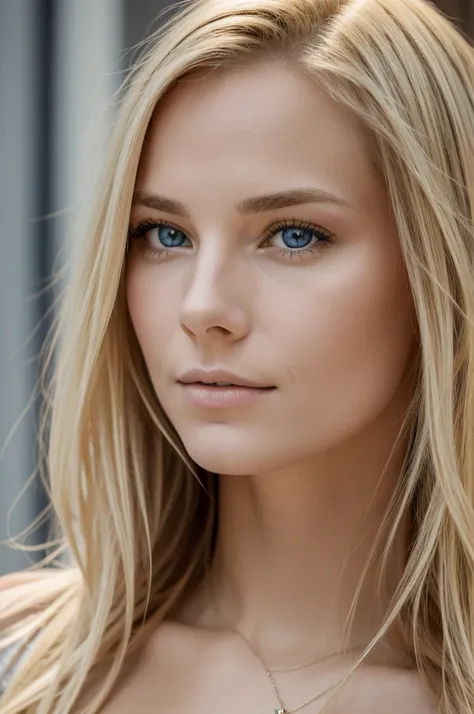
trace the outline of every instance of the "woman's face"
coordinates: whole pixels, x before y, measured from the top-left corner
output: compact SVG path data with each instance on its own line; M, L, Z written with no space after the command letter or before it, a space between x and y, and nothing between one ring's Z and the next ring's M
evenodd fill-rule
M391 413L413 355L415 329L410 298L386 191L372 159L369 138L359 124L307 78L282 63L263 63L232 70L223 70L182 82L160 103L143 149L131 215L131 229L142 236L133 238L127 271L127 294L131 318L158 398L193 460L209 471L224 473L256 473L281 468L339 447ZM189 370L223 370L234 375L190 375L190 381L248 382L271 389L251 390L180 384Z

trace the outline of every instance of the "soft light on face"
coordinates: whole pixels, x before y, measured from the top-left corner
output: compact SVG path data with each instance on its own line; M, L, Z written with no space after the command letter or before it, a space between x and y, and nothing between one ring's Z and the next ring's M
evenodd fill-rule
M369 140L360 126L307 78L285 65L263 63L190 79L174 88L159 108L143 150L130 226L139 237L133 237L127 275L127 290L129 310L157 395L193 460L210 471L225 473L258 473L287 466L343 444L386 413L397 394L408 365L414 338L411 302L384 185L372 161ZM276 387L243 404L219 409L191 404L177 378L194 368L227 370L257 384ZM308 193L281 201L248 201L253 198L302 190Z

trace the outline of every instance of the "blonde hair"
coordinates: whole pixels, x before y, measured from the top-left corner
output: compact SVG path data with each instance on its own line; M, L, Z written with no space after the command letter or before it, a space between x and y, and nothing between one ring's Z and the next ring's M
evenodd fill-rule
M200 582L213 548L218 498L215 477L191 463L155 396L127 313L124 289L128 221L134 183L146 131L157 104L173 84L194 69L223 67L270 55L292 61L369 128L394 210L418 322L420 345L419 384L414 402L412 439L403 475L393 501L389 548L398 523L408 509L413 515L413 534L405 570L380 638L395 619L402 621L415 665L437 697L443 714L471 714L474 708L474 282L473 270L474 136L474 54L469 42L433 7L423 0L196 0L184 6L156 32L128 78L108 161L64 304L51 416L48 466L52 504L63 540L56 552L70 552L72 565L51 569L55 576L0 592L0 626L6 643L37 634L28 656L23 659L0 704L0 714L95 714L110 694L128 658L163 620L180 611Z

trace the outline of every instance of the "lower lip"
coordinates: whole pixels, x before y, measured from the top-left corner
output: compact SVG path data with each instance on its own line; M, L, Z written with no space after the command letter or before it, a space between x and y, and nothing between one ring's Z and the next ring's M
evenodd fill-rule
M179 384L184 391L187 399L192 404L197 406L211 408L229 408L241 406L253 403L256 399L261 399L263 395L267 395L274 391L274 388L255 388L236 386L223 387L209 386L195 383L189 384Z

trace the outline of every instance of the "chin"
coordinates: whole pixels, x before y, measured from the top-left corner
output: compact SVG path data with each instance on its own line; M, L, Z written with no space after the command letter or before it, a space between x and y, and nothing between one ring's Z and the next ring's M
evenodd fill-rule
M239 430L226 428L226 426L221 424L207 425L205 429L194 428L187 430L177 430L184 446L191 459L200 467L212 473L244 475L257 473L267 469L269 462L276 459L268 459L267 455L262 454L262 449L254 435L246 433L239 433Z
M227 454L205 453L194 454L188 450L189 455L196 464L205 470L212 473L223 475L240 475L242 476L252 474L256 472L254 459L231 460Z
M226 448L206 448L201 445L192 445L186 446L187 452L192 460L202 468L209 472L221 474L247 475L257 473L265 467L260 458L255 454L250 452L242 453L242 450L234 450Z
M190 458L198 465L209 472L221 474L248 475L276 469L282 465L283 455L281 451L281 444L267 444L266 448L262 448L262 442L254 432L252 435L246 434L230 433L215 424L215 428L203 430L193 430L192 434L181 433L180 437Z

